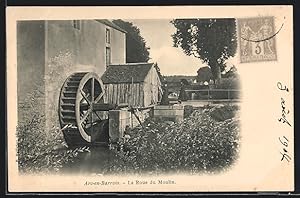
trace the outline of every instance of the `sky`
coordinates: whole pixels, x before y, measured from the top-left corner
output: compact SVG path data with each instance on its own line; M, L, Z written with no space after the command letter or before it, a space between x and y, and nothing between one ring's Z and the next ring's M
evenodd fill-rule
M131 22L140 29L140 35L145 39L147 47L150 47L150 58L149 62L157 62L158 65L163 75L197 75L197 70L201 67L205 66L200 59L190 56L185 55L182 49L180 48L173 47L173 43L171 35L176 32L176 28L170 23L171 19L145 19L129 20L123 19L126 21Z

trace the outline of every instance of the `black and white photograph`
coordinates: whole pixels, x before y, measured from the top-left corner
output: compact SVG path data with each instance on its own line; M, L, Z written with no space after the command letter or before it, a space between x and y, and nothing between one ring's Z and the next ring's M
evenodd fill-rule
M13 77L7 86L12 86L8 95L13 121L8 124L12 130L8 138L9 156L9 184L11 191L66 191L70 190L83 192L148 191L163 191L270 190L291 190L293 186L293 77L292 64L292 8L287 6L236 7L211 6L206 10L200 6L177 8L166 7L154 8L121 7L117 8L111 7L64 9L12 8L8 12L7 26L12 28L7 40L12 42L8 49L8 75ZM286 175L285 179L273 181L282 174ZM39 182L40 177L48 179ZM266 14L260 14L266 9Z

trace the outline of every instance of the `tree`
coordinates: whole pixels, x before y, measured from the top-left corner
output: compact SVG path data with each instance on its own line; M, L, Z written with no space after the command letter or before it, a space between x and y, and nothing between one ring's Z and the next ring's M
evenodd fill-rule
M239 76L239 74L237 72L237 68L233 65L226 73L221 76L224 78L238 78Z
M237 46L236 29L235 19L175 19L170 22L176 27L177 31L172 35L174 47L181 47L186 55L192 55L200 59L210 67L215 81L221 78L221 73L225 68L225 61L230 57L235 55Z
M181 79L180 82L184 85L190 85L190 81L189 83L187 79Z
M138 27L134 26L131 22L127 22L120 19L116 20L113 20L113 24L114 23L127 32L126 37L126 62L128 63L143 62L148 62L150 58L149 55L149 49L146 45L144 38L140 35L140 31Z
M197 74L197 82L203 82L207 81L208 82L213 79L213 77L210 67L206 66L207 67L201 67L197 72L198 76Z
M168 90L167 84L166 83L163 87L163 92L162 99L160 104L163 105L169 105Z
M186 85L181 81L181 85L180 92L178 98L180 101L187 101L188 100L188 96L185 90L186 89Z

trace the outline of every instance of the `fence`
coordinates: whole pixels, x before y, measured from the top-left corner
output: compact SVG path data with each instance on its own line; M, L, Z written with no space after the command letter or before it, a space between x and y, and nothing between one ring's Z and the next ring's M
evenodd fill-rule
M187 94L189 100L226 100L230 101L235 100L240 100L240 92L242 92L238 89L202 89L200 90L185 90Z

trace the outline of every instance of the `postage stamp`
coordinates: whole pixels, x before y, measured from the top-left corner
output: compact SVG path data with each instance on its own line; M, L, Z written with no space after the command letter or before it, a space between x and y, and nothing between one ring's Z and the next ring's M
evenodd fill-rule
M240 50L240 62L243 63L249 62L266 61L273 61L277 60L277 55L275 39L274 17L259 17L255 18L248 18L238 19L238 27Z

